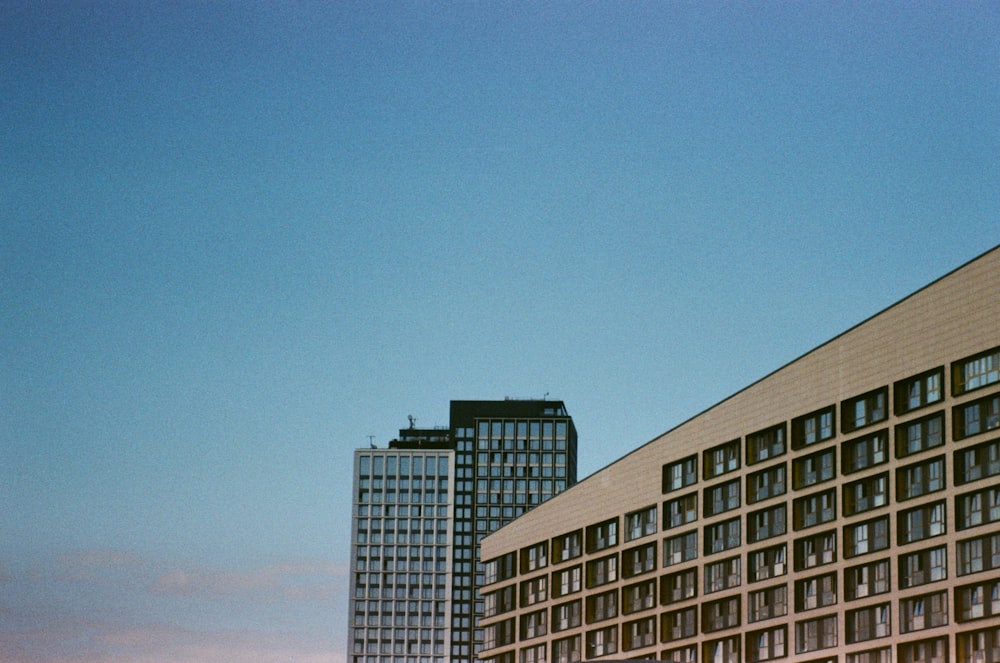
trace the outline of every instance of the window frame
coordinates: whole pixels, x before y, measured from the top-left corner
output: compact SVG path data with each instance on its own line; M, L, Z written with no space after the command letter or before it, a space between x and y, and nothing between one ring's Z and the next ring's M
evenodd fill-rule
M896 416L901 416L943 401L945 397L944 365L942 365L896 382L893 386L894 412ZM935 392L930 389L931 382L936 378L937 383L936 398L929 398ZM913 405L914 395L913 390L915 386L918 390L916 397L917 403Z
M836 403L795 418L791 421L791 447L793 451L834 439L837 433L836 410ZM828 428L822 423L825 416L829 416L830 420ZM823 434L824 429L829 433Z
M891 501L889 490L889 471L865 476L859 479L842 484L842 515L847 518L888 506ZM866 493L861 497L857 496L858 489L863 489ZM879 490L878 483L883 484Z
M787 462L782 462L748 474L746 478L746 504L750 505L783 495L787 494L788 488ZM762 479L764 483L757 486Z
M748 583L754 583L788 575L788 546L786 542L753 550L747 553L747 569ZM763 564L759 563L757 556L763 556ZM767 575L761 575L761 569L767 569Z
M902 546L943 536L947 534L947 499L936 500L897 512L897 545ZM919 530L915 532L910 530L917 524L911 519L920 514ZM941 531L934 531L937 526ZM940 525L935 526L939 521ZM940 519L935 517L939 515Z
M952 381L952 396L958 396L985 388L1000 381L1000 345L969 356L952 363L951 367ZM983 362L982 369L977 374L975 379L978 383L971 387L967 386L970 379L964 375L968 365ZM979 383L979 378L985 374L986 378Z
M783 456L788 452L788 446L786 424L782 422L768 427L747 435L745 439L746 452L745 454L747 467L769 460ZM774 440L770 439L773 434Z
M1000 430L1000 393L994 393L975 400L960 404L953 407L952 416L953 440L958 441ZM968 415L971 411L975 413L976 424L975 429L970 431L970 419Z
M858 472L870 469L889 462L890 456L889 428L882 428L846 441L841 444L841 474L846 476ZM863 444L865 452L863 458L858 454L859 449ZM881 451L876 447L881 444Z
M793 459L792 464L792 490L797 491L834 480L837 476L837 458L836 447L830 446L812 453ZM812 464L816 465L815 469L809 470Z
M698 482L697 464L698 458L697 454L693 454L687 457L662 465L662 480L661 493L665 494L683 489Z
M841 429L843 434L849 434L885 421L889 418L890 407L888 389L886 385L851 398L842 401L840 405L841 415ZM864 405L864 413L859 415L858 406ZM847 415L851 412L855 413L853 417Z
M709 480L739 470L741 466L741 440L737 439L718 445L703 451L702 468L703 480ZM718 454L724 455L720 463L718 459L711 457Z

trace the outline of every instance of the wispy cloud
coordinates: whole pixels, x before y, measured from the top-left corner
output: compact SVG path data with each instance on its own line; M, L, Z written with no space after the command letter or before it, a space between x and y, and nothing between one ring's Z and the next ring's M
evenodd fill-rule
M0 660L9 663L211 663L219 661L230 663L344 663L345 656L338 646L329 639L244 632L232 630L191 630L163 624L136 626L117 626L113 624L88 622L63 622L53 628L6 634L0 640Z
M4 663L130 663L273 662L342 663L344 646L335 626L343 615L348 573L347 565L326 559L291 559L263 565L233 568L151 558L122 550L84 550L42 561L16 572L0 564L0 580L3 584L3 606L0 612L0 660Z

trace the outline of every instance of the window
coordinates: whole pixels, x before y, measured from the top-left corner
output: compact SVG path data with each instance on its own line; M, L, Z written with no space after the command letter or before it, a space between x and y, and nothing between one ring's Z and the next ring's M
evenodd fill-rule
M741 557L737 556L707 564L704 568L704 593L708 594L739 586L741 581L740 568Z
M512 611L516 608L516 585L510 585L493 592L483 594L485 602L484 612L488 614L501 614Z
M1000 395L995 395L974 401L970 403L956 406L953 411L954 440L960 440L975 435L1000 428Z
M802 612L837 604L837 574L834 572L795 581L795 612Z
M747 464L752 465L784 454L786 450L785 445L785 424L780 424L747 436L746 440L747 452Z
M521 607L527 607L547 600L547 576L542 576L521 583L520 594L521 592Z
M793 508L794 530L801 530L831 521L836 518L836 507L835 488L799 498L793 501Z
M703 454L703 469L704 479L709 480L726 473L740 469L740 440L738 439L706 450Z
M626 514L625 519L626 526L625 537L626 542L634 540L657 532L658 527L657 510L655 504L640 510Z
M624 578L629 578L655 570L656 566L656 553L657 545L654 541L645 545L634 548L623 552L623 566L622 573Z
M485 562L483 566L484 570L484 585L500 582L514 576L515 573L514 566L515 553L510 553L499 558Z
M534 545L521 550L521 573L527 573L547 566L547 560L548 542L546 541Z
M656 641L656 635L655 631L656 623L655 617L649 617L630 622L626 622L623 626L624 637L623 638L623 649L627 651L654 645Z
M787 615L787 586L783 584L755 591L750 592L748 596L748 621L751 623Z
M847 654L846 659L846 663L892 663L891 647L886 646Z
M894 383L894 412L899 416L937 402L941 401L943 397L943 366L910 378Z
M847 628L846 639L849 644L891 636L890 609L890 603L884 603L846 611L845 617Z
M713 601L705 602L701 604L702 614L702 633L710 633L740 625L741 608L739 595Z
M736 635L704 642L702 646L702 663L740 663L741 657L740 637Z
M791 445L793 450L797 450L807 446L833 438L835 431L834 412L835 408L833 405L792 420L792 436Z
M836 562L836 529L795 540L795 570L799 571Z
M957 574L961 576L1000 568L1000 533L993 533L958 541L956 549L958 558L957 563Z
M556 571L552 574L552 596L556 598L570 594L581 590L581 567L578 565L567 569Z
M618 635L617 626L609 626L607 627L587 632L586 638L587 646L587 655L588 659L617 653L618 649L617 643Z
M962 530L981 525L1000 521L1000 487L993 486L957 496L955 501L956 523L956 530Z
M704 549L704 554L708 555L740 546L741 540L740 525L741 521L739 517L711 525L705 526Z
M520 639L524 640L545 635L547 634L547 613L545 609L520 616Z
M792 467L792 480L793 486L796 490L833 479L836 473L836 457L835 448L832 447L794 460Z
M884 387L846 401L841 406L843 433L849 433L859 429L885 420L888 415L886 406L887 396L887 388Z
M686 600L697 596L697 569L693 568L665 575L661 579L661 604L667 605L673 603Z
M686 533L664 539L663 565L666 567L682 563L697 558L697 531L691 531Z
M580 626L581 620L581 602L578 600L568 602L552 606L551 623L552 632L559 632Z
M956 634L957 663L997 663L1000 659L1000 627L994 627L964 632Z
M931 548L926 548L900 556L898 561L899 569L899 587L904 589L947 579L947 555L945 545Z
M897 643L897 663L948 663L948 636L940 637L914 642Z
M665 530L684 525L697 520L697 493L695 492L670 500L665 501L663 505L664 513L664 522L663 526Z
M786 490L785 477L785 464L781 463L751 474L747 476L747 504L752 504L780 495L784 495Z
M1000 616L1000 578L984 579L974 584L955 587L956 620L961 623L974 620Z
M755 543L766 539L784 534L786 530L786 504L780 504L775 506L750 513L747 517L747 537L749 543Z
M748 553L748 581L752 583L785 575L787 571L786 558L786 544L780 544Z
M953 395L957 396L986 386L1000 381L1000 348L995 348L962 360L952 364Z
M669 663L696 663L697 659L697 647L694 645L665 650L661 654L660 660Z
M618 519L614 518L594 525L588 526L586 530L586 545L588 553L592 553L618 545Z
M944 489L945 463L945 457L942 455L899 468L896 472L896 495L897 501L903 501Z
M935 593L901 599L899 604L900 616L900 633L907 633L940 626L948 624L948 607L947 592L943 591Z
M586 562L586 584L587 588L592 588L613 582L618 579L618 558L616 554L594 560Z
M888 535L889 525L888 516L884 516L844 527L844 558L850 558L885 549L889 546Z
M618 590L613 590L586 597L586 603L587 623L589 624L613 618L618 615Z
M684 488L697 482L697 456L693 455L679 461L672 463L663 465L662 492L665 493Z
M672 642L697 635L697 606L682 609L663 613L661 617L661 640L666 643Z
M864 564L846 568L844 572L845 598L850 601L889 592L891 588L890 563L888 558Z
M895 453L897 458L901 458L943 445L944 441L943 431L944 427L944 415L942 411L914 421L899 425L895 427L896 447Z
M558 562L564 561L581 556L581 531L577 530L554 538L552 542L553 557Z
M802 621L795 622L796 636L796 653L804 653L837 646L837 619L836 614Z
M842 473L849 474L878 465L888 461L887 447L888 431L884 429L859 438L844 442L841 448L841 455Z
M888 504L888 492L889 476L887 472L881 474L867 477L853 482L848 483L843 486L843 511L845 516L851 516L884 506Z
M552 663L575 663L581 660L581 656L580 635L565 638L552 641Z
M786 657L787 626L783 625L770 628L748 632L746 636L747 663L757 663Z
M704 489L704 505L705 517L710 517L723 512L734 509L739 508L740 504L741 491L739 478L734 480Z
M625 586L623 590L622 607L623 614L627 615L654 607L656 603L656 579L649 580Z
M514 630L515 619L510 618L485 627L483 637L483 646L488 649L505 646L513 643L516 638Z
M954 466L955 484L960 485L983 478L1000 475L1000 438L955 452L954 456L955 460Z
M521 650L520 657L520 663L546 663L546 656L547 644L539 644L530 646ZM457 656L459 652L452 652Z
M899 513L897 524L897 537L898 545L903 545L945 534L946 530L945 515L945 500L913 508Z

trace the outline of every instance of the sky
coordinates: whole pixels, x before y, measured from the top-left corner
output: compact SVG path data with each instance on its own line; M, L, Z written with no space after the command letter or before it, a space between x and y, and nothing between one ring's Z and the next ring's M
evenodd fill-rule
M0 1L0 658L5 663L345 662L352 449L391 440L412 414L421 428L447 424L450 399L543 398L563 399L577 426L582 478L1000 243L1000 7L997 3L613 2L24 2Z

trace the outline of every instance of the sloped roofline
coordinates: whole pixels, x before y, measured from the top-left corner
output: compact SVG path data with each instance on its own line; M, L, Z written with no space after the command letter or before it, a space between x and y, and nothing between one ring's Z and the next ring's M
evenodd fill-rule
M967 261L893 303L802 354L789 361L719 401L685 419L679 423L584 477L556 497L564 495L590 478L611 467L682 427L738 396L783 370L829 345L913 298L996 251L1000 251L1000 243Z

